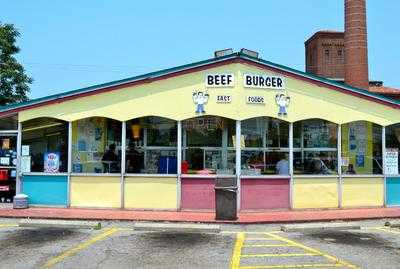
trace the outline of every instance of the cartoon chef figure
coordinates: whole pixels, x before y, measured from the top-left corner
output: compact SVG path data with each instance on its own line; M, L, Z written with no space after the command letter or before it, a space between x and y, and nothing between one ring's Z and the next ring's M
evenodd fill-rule
M276 98L276 103L279 107L279 110L278 115L281 116L286 116L287 114L287 108L289 105L290 101L290 97L289 97L284 94L277 94L275 100Z
M205 113L204 106L208 101L209 97L209 94L205 93L201 92L203 91L199 91L194 93L193 94L193 100L196 105L197 105L196 109L196 113Z

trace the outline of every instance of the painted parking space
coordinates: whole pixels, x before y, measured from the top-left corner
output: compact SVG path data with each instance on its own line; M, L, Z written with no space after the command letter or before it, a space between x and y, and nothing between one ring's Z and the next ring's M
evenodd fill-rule
M383 227L369 227L359 230L337 231L321 231L298 233L285 233L284 236L305 245L315 248L325 253L328 253L360 268L373 269L377 268L384 269L399 268L400 260L399 254L400 244L400 230Z
M93 233L98 231L86 230L46 228L20 228L16 222L12 223L0 222L0 250L1 268L41 268L49 258L56 255L72 245L74 245L84 241L91 237Z
M73 255L64 255L64 253L59 254L60 258L53 257L59 261L51 266L45 268L164 268L229 268L229 264L232 252L232 247L235 242L235 234L181 233L153 232L141 232L130 229L122 228L108 237L98 241L85 248L75 251L79 246L72 247Z
M268 233L248 234L242 232L237 234L237 237L231 263L231 269L250 269L273 268L327 268L331 267L340 268L359 268L352 264L314 248L309 247L293 240L291 240L276 233Z

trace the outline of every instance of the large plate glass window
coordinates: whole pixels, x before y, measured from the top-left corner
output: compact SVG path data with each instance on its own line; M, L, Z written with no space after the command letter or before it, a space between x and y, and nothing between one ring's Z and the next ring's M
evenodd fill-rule
M242 169L241 174L254 176L261 175L289 175L289 125L287 122L277 119L265 117L261 117L259 118L254 118L242 121L241 126L241 140L244 145L242 145L241 158Z
M126 172L129 173L156 174L177 174L177 121L159 117L149 116L128 121L126 125L126 141L127 145L126 156Z
M68 162L68 124L67 122L51 118L39 118L22 123L22 147L21 168L22 172L41 172L50 173L67 172Z
M338 165L337 158L337 124L332 123L321 119L311 119L294 123L293 127L294 161L294 174L313 174L322 175L337 174L337 169Z
M370 122L362 121L358 121L342 125L342 164L341 166L343 174L382 174L382 126ZM389 142L389 148L391 145Z
M231 175L235 173L235 151L234 147L236 126L234 120L213 116L206 116L189 119L182 122L182 128L183 146L182 161L182 174L199 174L203 175L222 174Z
M121 141L122 123L116 120L100 117L93 117L74 121L72 124L72 168L74 173L121 173Z

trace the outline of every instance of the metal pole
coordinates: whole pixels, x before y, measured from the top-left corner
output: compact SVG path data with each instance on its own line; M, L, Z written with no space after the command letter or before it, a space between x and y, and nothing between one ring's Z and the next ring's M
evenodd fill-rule
M236 124L236 134L235 132L236 146L235 150L236 160L235 167L237 179L237 185L238 189L237 196L237 209L239 212L241 205L241 121L237 119Z
M182 171L181 167L182 161L182 123L183 122L179 121L177 123L177 209L180 210L181 206L181 177Z
M17 145L17 156L16 175L16 194L17 194L21 193L22 189L21 179L22 175L21 170L21 158L22 140L22 123L20 122L18 122Z
M383 194L384 200L384 204L385 208L387 206L386 187L386 159L386 129L383 125L382 130L382 166L383 182L384 186L383 189L384 193Z
M125 182L126 164L126 121L123 121L122 124L121 144L121 208L124 208L125 193L124 192Z
M341 208L342 208L342 191L343 187L342 172L342 139L341 124L338 125L337 134L337 162L338 184L338 207Z
M67 207L70 207L71 205L71 183L72 163L72 122L68 122L68 152L67 156L68 160L66 161L68 162L67 167Z
M293 174L294 176L294 163L293 144L293 125L292 121L289 125L289 167L290 179L289 194L290 208L293 209L293 184L294 179Z

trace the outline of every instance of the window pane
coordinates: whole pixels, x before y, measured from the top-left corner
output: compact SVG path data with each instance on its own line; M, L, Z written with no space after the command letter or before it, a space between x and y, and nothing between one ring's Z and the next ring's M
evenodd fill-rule
M72 158L73 166L73 172L78 173L120 173L121 147L121 122L110 119L98 117L91 118L74 121L72 125L73 139L72 150L73 154Z
M207 116L205 117L200 117L183 121L183 140L182 173L213 174L234 174L235 162L235 152L233 148L236 124L234 120L225 119L220 117Z
M347 174L382 174L382 130L381 126L368 122L361 121L342 125L342 173Z
M30 148L28 154L30 155L25 158L30 158L31 166L31 172L46 172L50 173L63 172L67 172L68 160L68 123L59 120L48 118L42 118L29 121L22 124L22 145Z
M322 175L337 174L337 151L294 151L294 174L318 174Z
M337 125L333 123L326 121L318 119L313 119L294 123L294 148L337 148Z
M319 119L313 119L309 120L306 120L294 123L294 161L294 174L319 174L323 175L332 174L337 174L337 169L338 165L337 160L337 125L327 121Z
M13 115L15 116L4 117L6 118L0 118L0 130L17 130L18 128L18 124L17 115Z
M127 130L126 137L127 141L126 160L126 173L162 174L177 174L176 146L177 142L177 125L176 121L164 118L151 116L153 117L145 117L131 120L127 122Z
M289 162L288 158L289 154L288 152L273 152L258 150L253 150L249 151L242 151L242 175L289 175Z
M253 118L255 119L250 119L243 121L242 122L241 127L242 135L244 138L245 143L245 147L263 147L263 136L265 135L266 127L266 122L262 119L264 118Z
M397 152L397 161L398 165L397 169L394 169L397 171L393 171L393 174L399 174L400 160L399 155L398 157L400 145L400 124L397 124L386 127L386 150L389 151L393 151Z
M245 149L242 150L242 174L247 175L278 174L285 175L289 175L288 154L289 123L283 121L278 119L263 117L246 120L242 122L242 135L245 142Z

